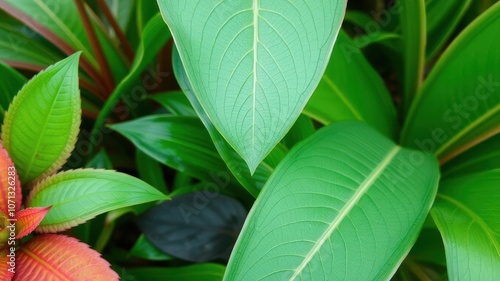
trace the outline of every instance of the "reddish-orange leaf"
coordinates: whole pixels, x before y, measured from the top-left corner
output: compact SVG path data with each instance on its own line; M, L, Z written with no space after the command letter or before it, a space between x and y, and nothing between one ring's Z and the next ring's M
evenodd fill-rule
M35 207L29 208L22 210L17 213L16 232L16 238L19 239L27 235L33 231L40 223L48 212L50 210L51 206L47 207Z
M108 281L119 280L119 276L109 267L109 263L101 257L99 253L94 250L90 249L88 245L80 242L74 238L56 234L44 234L33 238L21 247L18 252L17 266L14 281L52 280L83 281Z
M14 258L12 264L10 261L12 255L13 255L10 251L10 248L5 248L1 250L0 251L0 281L10 281L16 269L15 267L16 263ZM14 254L15 257L15 252Z
M19 179L13 163L4 147L0 143L0 211L7 215L10 218L14 218L14 216L10 217L8 211L10 211L8 207L9 205L9 201L10 199L13 214L20 209L22 201L22 196Z

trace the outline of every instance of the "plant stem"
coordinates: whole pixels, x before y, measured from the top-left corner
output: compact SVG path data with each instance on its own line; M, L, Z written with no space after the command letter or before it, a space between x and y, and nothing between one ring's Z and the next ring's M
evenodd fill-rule
M108 6L105 2L104 0L98 0L98 5L99 5L107 20L109 22L117 36L120 41L121 45L126 56L130 64L133 60L134 56L134 52L129 42L116 21L111 12Z
M114 79L108 62L105 57L104 53L96 35L95 31L92 26L90 19L85 9L84 0L75 0L75 2L87 35L89 39L91 46L100 67L100 71L104 78L104 82L108 93L111 93L115 86L114 83Z

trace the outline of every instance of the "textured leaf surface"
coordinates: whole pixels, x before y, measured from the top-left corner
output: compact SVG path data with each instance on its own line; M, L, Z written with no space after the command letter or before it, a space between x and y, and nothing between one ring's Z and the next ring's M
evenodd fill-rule
M9 260L10 258L6 255L10 254L7 248L3 249L0 249L0 281L9 281L13 278L14 273L8 270L12 267L9 264Z
M500 169L474 174L454 179L443 181L434 206L431 213L443 237L445 245L448 273L450 280L492 280L500 276L500 223L499 219L500 209L500 195L498 187L500 186Z
M152 208L140 217L139 224L145 235L156 247L175 257L194 262L205 262L219 258L227 260L241 228L245 220L247 212L241 203L230 197L216 193L209 192L205 190L174 197L171 201L166 201Z
M183 267L172 268L158 267L134 268L126 271L127 275L137 278L137 280L160 281L164 281L167 275L169 281L203 280L204 281L221 281L225 270L225 267L219 264L211 264L207 263L205 264L199 264Z
M0 142L0 211L11 219L15 219L15 211L19 210L21 206L22 202L22 195L21 186L17 172L14 165L7 152ZM9 216L9 209L8 207L9 199L15 201L15 209L12 215L14 216Z
M272 172L275 166L271 165L266 159L260 163L253 174L245 167L245 161L223 137L215 127L206 114L194 93L181 62L178 53L174 50L172 59L175 76L180 86L196 112L208 131L217 150L231 172L236 178L245 188L249 193L256 197ZM278 144L270 154L270 157L274 158L278 158L287 152ZM274 157L273 154L278 155Z
M158 0L159 7L165 21L170 28L179 51L181 59L198 100L215 126L224 137L245 160L252 172L265 157L284 136L296 120L323 74L344 14L346 1L307 0L293 1L272 1L260 0L228 1L211 0L207 1L174 1Z
M19 251L19 256L17 262L16 274L13 280L18 281L49 280L98 281L109 281L118 280L118 276L115 272L111 270L107 261L100 257L99 253L89 248L89 246L80 242L74 238L61 235L47 234L35 237L25 244Z
M31 79L21 90L15 98L6 115L2 129L3 144L17 167L20 179L25 184L56 172L64 163L72 151L77 138L81 115L80 94L78 86L78 68L79 52L51 66Z
M439 175L437 161L429 155L399 147L365 124L351 121L337 123L323 128L291 150L278 166L259 195L245 223L228 265L225 280L387 280L392 276L415 241L436 194Z
M500 131L500 72L497 67L500 63L500 40L491 40L497 35L500 28L500 1L479 17L464 30L447 49L428 76L419 95L415 100L407 117L402 133L402 145L419 148L423 151L434 153L443 163L488 137ZM467 72L462 71L467 68Z
M14 97L22 87L27 81L27 79L14 69L0 61L0 123L2 123L4 115L12 101Z
M356 120L368 123L390 138L394 136L395 123L395 110L392 104L389 93L385 87L383 81L366 59L361 51L348 36L345 32L341 30L331 56L328 66L311 98L304 109L304 113L324 124L347 120Z
M158 200L168 199L166 195L162 194L153 187L134 177L125 174L107 170L83 169L85 170L75 170L59 173L45 180L33 188L26 203L27 207L40 207L53 206L49 212L36 230L40 232L51 232L63 230L84 222L98 215L108 211L148 202Z
M50 206L44 208L40 207L23 209L17 213L16 234L16 239L19 239L31 233L39 224L43 219L50 209Z

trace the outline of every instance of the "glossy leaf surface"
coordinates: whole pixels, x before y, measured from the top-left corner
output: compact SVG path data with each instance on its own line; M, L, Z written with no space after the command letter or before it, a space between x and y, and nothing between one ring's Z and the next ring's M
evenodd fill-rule
M346 1L304 0L291 2L287 1L263 1L259 0L231 1L210 0L201 2L192 0L178 2L174 1L158 0L159 7L165 21L171 30L183 64L196 96L202 107L217 129L246 162L253 173L258 165L283 137L296 120L319 81L324 71L345 12Z
M228 265L225 280L257 280L261 279L286 280L387 280L393 275L415 241L436 194L439 175L437 162L432 156L399 147L365 124L351 121L338 123L325 127L292 149L278 166L258 197L245 223Z
M3 144L16 166L21 180L25 184L54 173L61 167L69 156L76 142L81 119L81 106L80 93L78 85L78 68L79 52L48 68L31 79L21 90L15 98L6 115L2 129Z

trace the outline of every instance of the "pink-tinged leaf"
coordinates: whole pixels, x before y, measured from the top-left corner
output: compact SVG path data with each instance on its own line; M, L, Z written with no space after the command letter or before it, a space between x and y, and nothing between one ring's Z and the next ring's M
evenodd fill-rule
M22 195L20 186L20 182L18 177L17 172L11 159L2 144L0 144L0 211L10 218L8 212L9 198L13 202L15 202L15 208L12 218L14 218L15 212L20 209L22 201Z
M80 242L75 238L54 234L46 234L35 237L21 247L18 253L16 273L13 280L18 281L49 280L96 281L106 281L119 280L119 276L109 267L109 263L101 257L99 253L94 250L90 249L88 245Z
M39 207L29 208L22 210L17 213L16 234L16 239L19 239L27 235L33 231L40 223L48 212L50 210L51 206L47 207Z
M12 280L12 278L16 269L14 268L11 269L10 258L8 255L10 254L10 248L11 247L0 250L0 281L8 281ZM12 263L13 266L15 266L15 263Z

